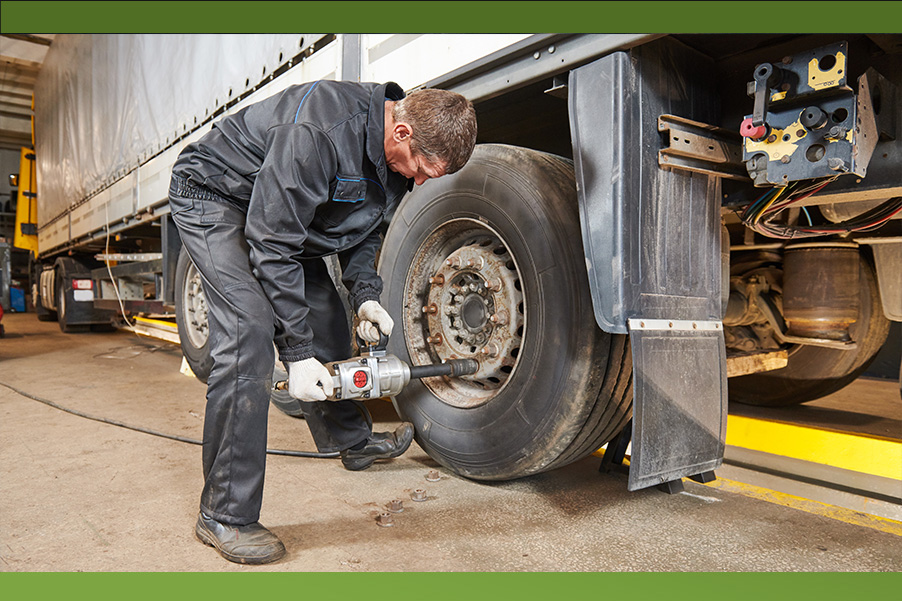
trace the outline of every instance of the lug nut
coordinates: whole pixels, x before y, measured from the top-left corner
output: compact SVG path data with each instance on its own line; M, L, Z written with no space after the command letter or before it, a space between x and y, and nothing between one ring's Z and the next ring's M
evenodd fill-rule
M411 499L416 502L422 502L427 500L427 495L425 489L415 489L411 494Z
M489 343L480 350L480 354L486 355L490 357L496 357L499 351L498 346L494 343Z
M423 313L431 314L435 314L438 312L438 308L436 304L434 303L433 303L431 304L423 307L422 310Z
M451 306L447 308L446 313L447 314L452 316L456 316L460 314L460 309L456 306Z
M389 527L393 525L393 517L391 513L385 512L377 515L376 521L379 526L385 527Z
M441 334L435 334L426 338L427 343L437 346L443 344L443 338Z
M485 266L485 262L483 257L475 257L477 258L472 258L467 261L467 266L476 270L480 270Z
M455 269L460 269L461 263L460 257L456 256L448 258L445 262L446 265Z
M438 274L429 278L429 283L433 285L439 285L439 286L444 284L445 280L444 276L442 274Z
M500 311L490 317L490 321L495 324L500 325L504 325L508 323L508 317L507 313L503 311Z
M502 288L503 284L501 279L490 279L487 283L488 289L493 292L499 292Z
M431 482L435 482L440 481L441 477L438 471L434 470L430 470L425 477L426 480Z
M387 510L392 513L399 513L403 511L403 503L401 499L396 499L389 502L386 506Z

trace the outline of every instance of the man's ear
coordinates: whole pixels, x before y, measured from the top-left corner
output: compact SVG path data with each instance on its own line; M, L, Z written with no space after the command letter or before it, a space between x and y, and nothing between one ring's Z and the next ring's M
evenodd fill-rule
M395 124L393 131L393 136L394 140L398 143L402 143L407 140L412 136L412 127L408 123L404 122L399 122Z

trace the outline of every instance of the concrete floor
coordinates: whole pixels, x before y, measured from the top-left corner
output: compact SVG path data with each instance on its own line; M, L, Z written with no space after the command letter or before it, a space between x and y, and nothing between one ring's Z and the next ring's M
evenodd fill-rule
M461 479L442 469L440 482L426 482L425 474L438 466L416 445L402 457L358 473L344 471L336 460L318 460L269 456L262 521L283 539L289 552L280 563L254 568L229 563L193 537L201 481L200 448L69 415L0 386L0 568L4 571L865 571L902 570L902 537L687 481L684 494L669 496L654 489L628 493L623 474L599 475L599 458L592 457L549 473L510 483L483 484ZM175 346L125 333L62 335L55 323L39 323L33 314L7 314L3 320L8 336L0 341L0 382L80 411L189 438L201 438L205 385L179 373L181 355ZM270 448L314 450L306 423L271 409ZM388 402L372 403L377 429L392 429L398 420ZM406 500L392 527L377 526L375 518L392 499ZM410 492L425 487L429 499L418 504L409 500Z

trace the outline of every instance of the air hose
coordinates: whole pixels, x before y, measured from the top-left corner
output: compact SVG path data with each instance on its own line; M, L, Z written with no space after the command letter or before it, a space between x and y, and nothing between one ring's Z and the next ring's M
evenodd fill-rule
M28 393L1 381L0 385L22 396L41 403L61 411L83 418L167 439L197 445L202 445L202 441L161 432L128 424L107 418L95 416L62 406L52 401ZM340 452L330 452L326 453L273 449L267 449L268 454L294 457L323 459L336 458L340 456Z

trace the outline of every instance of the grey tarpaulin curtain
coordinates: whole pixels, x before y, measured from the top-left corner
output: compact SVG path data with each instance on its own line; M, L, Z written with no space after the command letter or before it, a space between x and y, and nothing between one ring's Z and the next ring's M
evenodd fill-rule
M50 48L35 86L36 155L41 198L40 226L49 222L74 204L110 184L173 143L178 137L201 123L219 107L256 85L282 63L298 54L302 46L317 37L312 34L194 35L58 35Z

